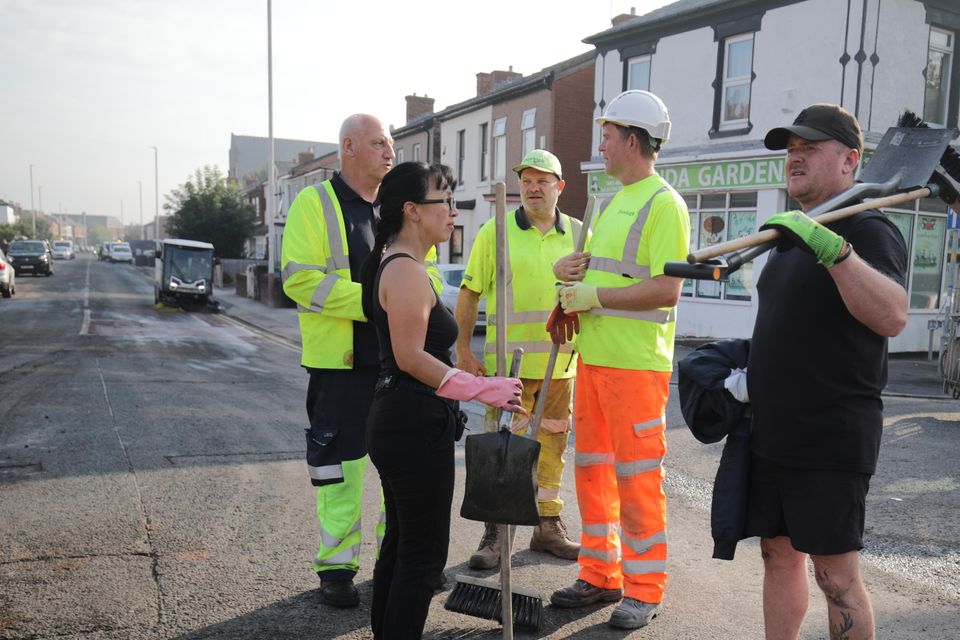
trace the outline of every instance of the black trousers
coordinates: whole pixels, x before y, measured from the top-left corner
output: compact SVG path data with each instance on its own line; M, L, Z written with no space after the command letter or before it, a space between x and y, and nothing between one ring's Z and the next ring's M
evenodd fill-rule
M368 420L367 443L370 458L379 472L385 500L386 531L375 567L371 622L374 637L379 640L420 639L434 592L429 580L442 573L447 560L454 481L454 442L457 419L454 403L416 391L400 389L385 389L376 392Z

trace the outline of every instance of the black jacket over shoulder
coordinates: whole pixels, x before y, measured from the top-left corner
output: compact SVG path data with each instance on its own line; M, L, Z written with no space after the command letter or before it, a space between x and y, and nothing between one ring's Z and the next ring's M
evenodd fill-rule
M733 369L746 367L749 354L750 340L737 339L712 342L699 347L681 360L678 367L678 387L682 413L685 421L696 439L706 444L712 444L726 438L714 484L711 512L711 530L715 544L712 558L733 560L737 542L745 537L747 491L750 454L749 438L750 430L750 405L739 402L723 385Z

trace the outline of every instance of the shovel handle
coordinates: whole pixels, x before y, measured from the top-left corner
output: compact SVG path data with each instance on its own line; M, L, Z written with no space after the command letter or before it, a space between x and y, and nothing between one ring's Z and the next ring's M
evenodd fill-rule
M813 219L824 224L839 220L870 209L878 209L928 197L933 192L929 186L907 192L870 200L815 216ZM767 229L749 235L692 252L686 257L689 264L701 263L711 258L780 239L781 235L776 229Z

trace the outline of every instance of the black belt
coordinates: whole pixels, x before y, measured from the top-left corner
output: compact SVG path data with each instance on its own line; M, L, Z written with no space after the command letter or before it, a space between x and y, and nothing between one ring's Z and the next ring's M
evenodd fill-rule
M388 374L378 378L375 387L375 391L388 390L398 390L413 391L435 396L437 392L433 387L408 376L399 376L395 374Z

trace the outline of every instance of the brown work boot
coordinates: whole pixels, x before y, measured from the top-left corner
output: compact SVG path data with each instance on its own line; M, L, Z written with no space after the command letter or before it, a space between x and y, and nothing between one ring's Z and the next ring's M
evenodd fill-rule
M500 559L500 551L499 528L497 524L490 523L486 523L483 535L477 551L472 554L468 562L468 566L472 569L492 569L498 567Z
M570 540L567 536L566 528L559 516L540 517L539 525L535 528L530 543L531 550L551 554L562 559L577 560L579 553L580 545Z

